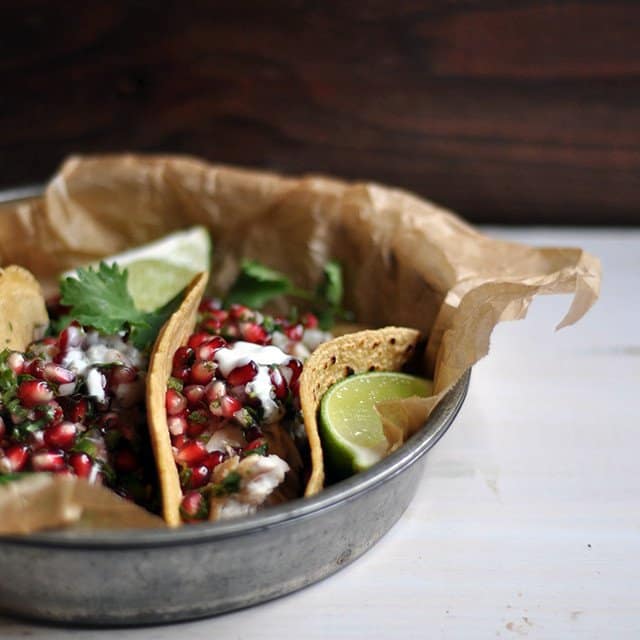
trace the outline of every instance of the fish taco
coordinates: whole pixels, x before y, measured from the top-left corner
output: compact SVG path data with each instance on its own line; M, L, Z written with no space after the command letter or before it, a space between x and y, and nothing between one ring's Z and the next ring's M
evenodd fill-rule
M354 373L401 369L414 357L420 336L417 330L394 327L347 334L336 338L318 327L318 317L312 313L292 317L270 315L241 304L222 305L219 300L202 297L206 283L205 275L195 282L179 308L162 329L151 358L147 398L149 423L163 496L163 516L171 527L186 522L225 519L253 513L263 507L317 492L324 486L323 453L316 418L320 398L331 385Z
M93 523L111 520L109 513L123 515L122 526L148 526L161 524L161 520L140 514L160 514L160 494L147 425L145 390L150 352L160 327L180 304L181 293L153 311L139 311L127 290L127 272L118 266L101 263L95 268L80 269L72 276L60 279L60 296L46 304L38 281L25 269L13 265L0 270L0 342L0 483L3 487L1 532L28 530L78 521L86 507L92 512L83 514ZM59 507L49 509L49 515L24 514L12 517L16 508L47 494L58 496ZM112 498L114 493L126 500L122 504ZM103 486L113 493L101 492Z

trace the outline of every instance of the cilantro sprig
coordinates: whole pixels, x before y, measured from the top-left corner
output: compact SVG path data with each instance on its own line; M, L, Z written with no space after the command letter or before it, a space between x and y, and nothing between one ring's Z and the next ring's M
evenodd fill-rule
M347 319L352 316L341 307L344 290L341 266L337 261L331 260L324 266L323 280L313 292L295 286L289 277L256 261L244 260L241 264L241 270L236 280L231 287L225 299L225 304L239 303L258 310L277 297L286 296L305 301L319 317L320 326L324 329L330 328L337 318Z
M163 306L151 312L147 312L137 309L127 286L128 272L122 269L116 264L111 265L101 262L98 267L79 268L76 273L78 277L67 277L60 282L61 304L70 308L69 314L64 317L63 321L66 325L70 320L77 320L82 326L90 326L105 335L112 335L121 331L129 333L131 341L138 349L144 350L152 345L160 328L177 307L182 299L182 292Z

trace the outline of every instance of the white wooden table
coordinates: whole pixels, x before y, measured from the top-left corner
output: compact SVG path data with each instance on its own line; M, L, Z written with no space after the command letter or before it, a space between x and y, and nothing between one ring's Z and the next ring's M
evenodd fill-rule
M223 640L359 638L640 638L640 255L640 230L487 229L492 235L536 244L581 246L602 258L604 269L602 299L579 324L556 333L552 330L568 306L569 297L545 297L535 301L526 321L501 325L495 332L490 356L475 367L468 399L453 427L431 453L416 499L401 520L378 545L352 565L324 581L285 598L247 610L193 623L116 631L55 629L0 618L0 638L87 638Z

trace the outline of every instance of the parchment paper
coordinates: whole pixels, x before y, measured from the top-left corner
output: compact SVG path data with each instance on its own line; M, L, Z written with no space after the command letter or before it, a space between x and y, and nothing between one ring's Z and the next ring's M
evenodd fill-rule
M19 264L34 272L48 291L54 290L56 273L165 235L172 230L200 223L210 228L215 249L210 285L222 291L235 279L241 258L253 258L288 274L297 286L312 287L320 280L324 264L331 258L341 262L345 277L345 307L353 311L358 321L370 326L398 325L416 328L429 337L424 371L434 377L436 397L415 404L416 415L407 417L408 424L424 418L444 392L471 366L488 353L490 334L498 322L523 318L533 297L538 294L573 293L573 303L559 327L576 322L597 300L600 282L600 261L578 248L540 249L486 237L447 210L402 191L370 183L355 184L318 176L288 178L269 173L212 165L188 157L119 155L69 158L49 184L43 198L8 207L0 218L0 265ZM387 409L396 419L398 407L391 403Z

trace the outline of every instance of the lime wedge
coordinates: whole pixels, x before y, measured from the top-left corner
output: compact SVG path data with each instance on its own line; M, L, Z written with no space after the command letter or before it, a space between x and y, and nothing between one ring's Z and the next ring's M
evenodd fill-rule
M432 383L428 380L407 374L395 372L371 372L348 377L332 386L323 396L320 406L320 432L327 471L331 480L339 480L366 469L384 457L388 448L388 444L383 432L382 423L375 409L375 404L380 401L406 398L414 396L425 397L432 394Z
M128 288L137 308L143 311L151 311L165 304L184 288L197 273L210 270L211 242L207 228L197 226L184 231L175 232L158 240L103 259L108 264L116 263L129 271ZM75 271L64 273L63 277L73 277Z

